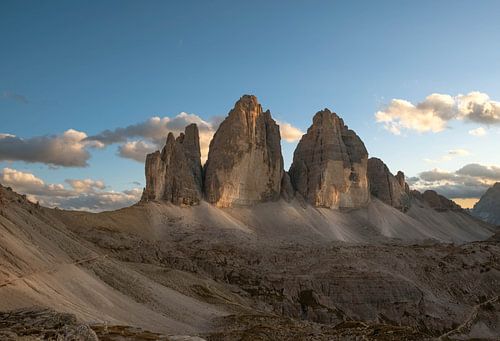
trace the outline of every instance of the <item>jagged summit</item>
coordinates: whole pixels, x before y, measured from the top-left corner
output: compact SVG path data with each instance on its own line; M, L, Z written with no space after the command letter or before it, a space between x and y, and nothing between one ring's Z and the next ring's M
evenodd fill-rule
M224 121L220 125L211 142L205 170L204 188L206 201L221 207L226 207L234 205L249 205L261 202L279 199L283 172L283 161L281 151L279 127L273 119L269 111L263 111L255 96L244 95L237 102Z
M315 114L313 118L313 123L306 133L301 139L295 151L290 173L291 181L295 189L310 203L315 206L336 208L343 207L353 208L366 205L369 200L367 173L367 165L368 153L363 143L356 133L348 128L340 117L327 108Z
M387 204L404 211L408 209L410 205L410 193L408 184L405 181L405 177L403 172L399 171L396 176L392 174L387 166L381 159L372 157L368 161L368 176L371 194Z
M257 97L253 95L246 94L242 96L241 96L239 100L235 103L233 110L229 112L228 116L235 113L239 113L243 112L251 114L255 114L257 115L263 112L263 111L262 107L258 101Z
M165 145L161 152L157 151L147 155L145 168L146 182L146 187L143 192L142 201L156 200L163 200L178 204L192 205L198 204L202 197L202 171L200 157L199 133L196 124L190 124L185 128L185 132L180 134L176 139L172 133L168 134L167 140Z

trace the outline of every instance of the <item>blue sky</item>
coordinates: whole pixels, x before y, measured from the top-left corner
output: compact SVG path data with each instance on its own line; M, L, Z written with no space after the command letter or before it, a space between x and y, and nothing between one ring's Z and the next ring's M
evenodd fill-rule
M403 99L415 104L434 93L447 94L454 97L476 91L489 95L491 101L500 101L500 36L500 1L120 1L0 1L0 132L25 139L45 135L62 134L71 128L91 136L102 131L144 122L153 116L174 117L181 112L197 115L208 122L215 116L224 116L243 93L255 94L265 109L269 108L275 118L305 131L310 124L314 113L326 107L336 112L361 136L371 155L382 158L394 172L401 168L410 177L435 168L452 173L470 163L483 165L495 173L500 161L497 145L500 141L499 122L450 118L442 132L419 132L410 127L397 136L384 128L384 123L376 121L375 112L387 110L392 99ZM117 143L102 149L91 149L87 167L52 167L43 162L0 161L0 170L7 168L33 174L48 184L64 184L66 179L92 179L105 181L108 190L122 191L133 187L132 181L144 184L142 163L117 156ZM290 164L295 144L283 142L286 165ZM485 135L480 137L469 134L470 129L484 128Z

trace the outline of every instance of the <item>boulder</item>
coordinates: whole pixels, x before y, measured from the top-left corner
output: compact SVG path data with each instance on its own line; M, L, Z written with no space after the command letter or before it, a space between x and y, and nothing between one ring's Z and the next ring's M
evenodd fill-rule
M295 151L292 165L289 172L292 184L297 192L307 201L315 206L334 208L354 208L364 206L370 201L367 176L367 167L368 153L361 139L345 125L342 119L328 109L324 109L314 116L312 125L301 139Z
M147 155L145 168L146 182L146 186L141 201L159 200L166 201L179 205L195 205L199 203L202 198L202 170L200 156L199 134L196 124L192 124L185 127L185 132L180 134L176 139L172 133L168 134L166 144L161 152L157 151Z
M278 200L280 196L283 171L283 160L281 152L279 125L273 120L269 111L263 111L255 96L244 95L236 103L216 132L210 144L208 157L205 167L204 187L206 200L219 207L228 207L236 205L251 205L261 202Z

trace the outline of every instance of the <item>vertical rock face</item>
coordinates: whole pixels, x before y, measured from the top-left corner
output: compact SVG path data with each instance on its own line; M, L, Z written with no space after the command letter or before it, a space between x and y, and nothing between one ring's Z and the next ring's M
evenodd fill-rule
M201 191L202 187L202 171L200 157L199 132L196 124L191 124L185 128L185 132L175 139L173 134L169 132L166 143L161 152L157 151L147 155L145 168L146 180L146 186L141 201L155 200L163 200L171 202L175 204L194 205L198 204L202 197Z
M365 206L369 200L369 193L367 175L367 165L368 153L363 143L354 131L350 130L336 114L325 109L314 116L312 125L301 139L295 151L292 165L289 172L293 186L306 200L315 206L337 208L348 208Z
M370 158L368 161L368 177L371 194L387 204L404 211L408 209L410 204L409 188L405 180L404 172L399 171L396 176L393 175L383 161L377 158Z
M244 95L236 104L224 121L220 125L211 142L205 170L204 188L207 201L221 207L228 207L234 205L249 205L261 202L279 199L283 168L283 161L281 152L279 127L272 118L269 111L263 112L262 108L255 96Z

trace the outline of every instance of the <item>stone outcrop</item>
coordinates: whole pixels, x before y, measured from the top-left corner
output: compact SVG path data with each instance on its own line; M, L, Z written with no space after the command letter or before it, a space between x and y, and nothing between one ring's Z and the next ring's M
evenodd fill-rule
M367 167L368 153L360 138L344 124L343 120L334 113L325 108L314 116L312 125L301 139L295 151L292 165L289 172L292 183L295 189L303 198L314 206L336 208L351 208L365 206L370 199L367 176Z
M393 175L383 161L377 158L370 158L368 161L368 176L371 194L383 202L401 210L405 211L410 207L409 187L405 180L404 172L399 171L396 176Z
M172 133L168 134L166 144L161 152L157 151L147 155L145 168L146 182L146 186L141 201L158 200L162 200L171 202L178 205L195 205L199 203L202 198L202 171L200 155L199 133L196 124L192 124L185 127L185 132L180 134L176 139Z
M70 340L93 341L99 341L99 338L89 325L78 322L75 315L66 313L60 313L48 308L34 307L30 307L4 312L0 312L0 340L7 341L28 340Z
M486 192L474 206L471 211L472 215L485 221L492 224L500 226L500 182L496 182L491 188L489 188Z
M463 210L460 205L457 204L453 201L439 194L433 190L427 190L422 193L416 190L412 190L410 194L412 195L410 196L425 203L430 207L438 211L461 211Z
M205 169L204 187L206 200L219 207L229 207L235 205L250 205L260 202L278 200L280 196L283 167L283 161L281 152L279 127L273 119L269 111L263 111L255 96L243 95L219 127L210 144L208 157Z

